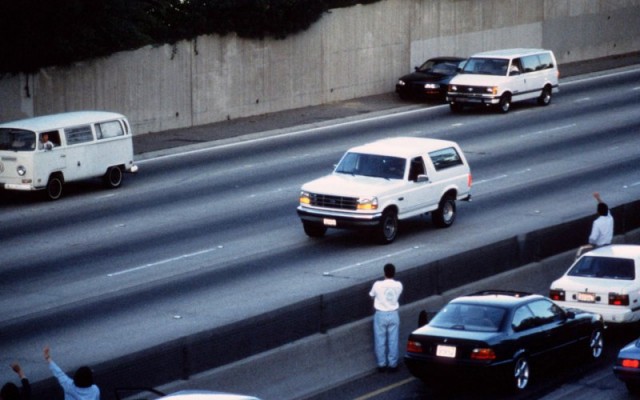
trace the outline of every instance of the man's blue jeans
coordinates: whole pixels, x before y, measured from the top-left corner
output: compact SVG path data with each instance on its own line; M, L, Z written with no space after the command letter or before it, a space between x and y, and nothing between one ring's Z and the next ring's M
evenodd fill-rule
M378 367L388 367L395 368L398 364L398 352L399 322L399 315L398 311L382 312L384 311L376 311L374 317L374 331L375 351Z

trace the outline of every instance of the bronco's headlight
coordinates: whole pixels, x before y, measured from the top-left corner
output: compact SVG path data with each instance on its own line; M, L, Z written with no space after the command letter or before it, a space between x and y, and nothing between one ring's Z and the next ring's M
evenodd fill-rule
M299 200L300 204L307 204L305 205L311 204L311 200L309 192L303 191L301 191L299 196Z
M18 165L16 169L18 175L21 176L25 176L25 175L27 171L26 167L22 165Z
M378 207L378 201L376 197L372 197L370 198L359 198L357 202L357 209L360 210L376 210Z

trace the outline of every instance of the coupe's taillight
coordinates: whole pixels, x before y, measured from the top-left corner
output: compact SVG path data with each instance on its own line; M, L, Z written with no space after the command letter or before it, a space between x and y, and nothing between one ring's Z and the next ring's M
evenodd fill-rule
M549 297L553 300L556 301L565 301L565 298L566 294L564 290L558 289L552 289L551 288Z
M409 340L407 344L407 352L416 353L421 353L423 352L423 348L421 344L419 342L415 341Z
M636 369L640 368L640 360L632 359L622 359L621 362L621 366L627 368L632 368Z
M621 365L626 368L640 368L640 360L633 360L628 358L624 358L620 361L620 365Z
M628 306L629 304L629 296L626 294L609 293L609 297L608 295L609 301L609 305L620 306Z
M492 348L477 348L473 349L471 355L471 359L476 360L487 361L491 361L496 359L496 355Z

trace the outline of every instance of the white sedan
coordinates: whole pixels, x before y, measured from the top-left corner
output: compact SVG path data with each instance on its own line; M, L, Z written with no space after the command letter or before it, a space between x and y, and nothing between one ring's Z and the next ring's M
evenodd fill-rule
M601 314L607 323L626 323L640 320L640 245L609 245L591 251L578 258L563 276L552 283L550 287L550 297L564 307L572 307Z

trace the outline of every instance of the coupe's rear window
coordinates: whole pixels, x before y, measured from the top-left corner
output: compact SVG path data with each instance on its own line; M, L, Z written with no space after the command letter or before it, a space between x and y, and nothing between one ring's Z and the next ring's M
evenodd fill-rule
M588 277L595 278L627 280L635 280L635 273L634 260L630 259L607 257L598 257L584 256L572 267L568 273L569 276Z
M496 332L500 329L505 314L505 310L498 307L474 304L448 304L430 321L429 326L440 328L475 331Z

